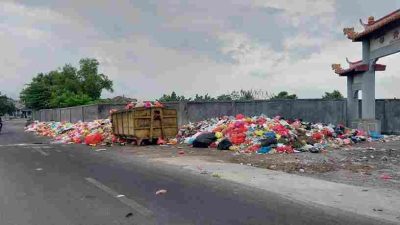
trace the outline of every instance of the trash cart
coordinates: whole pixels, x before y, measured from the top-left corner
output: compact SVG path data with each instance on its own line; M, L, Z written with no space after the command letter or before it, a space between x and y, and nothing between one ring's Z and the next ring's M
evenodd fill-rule
M178 129L177 112L175 109L171 109L159 107L155 107L147 108L142 107L126 110L121 110L113 113L111 117L113 133L118 137L124 138L135 142L138 146L145 140L152 141L160 137L164 139L177 137Z

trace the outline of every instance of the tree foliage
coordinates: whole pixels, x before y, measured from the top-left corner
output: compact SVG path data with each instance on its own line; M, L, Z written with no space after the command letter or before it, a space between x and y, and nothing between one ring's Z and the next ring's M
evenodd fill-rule
M296 94L294 94L288 95L290 94L286 91L282 91L277 94L279 95L273 95L270 99L276 100L281 99L296 99L298 98Z
M174 90L171 94L164 94L162 97L157 100L162 102L181 101L233 101L231 100L237 101L256 100L267 99L271 98L267 91L257 90L241 90L239 91L232 91L231 93L227 94L222 94L216 97L210 96L208 93L204 95L195 94L194 98L188 98L184 96L178 96Z
M185 101L189 101L192 99L190 98L186 98L183 96L178 96L174 90L170 95L168 94L164 94L160 99L159 97L158 101L163 102L172 102Z
M15 105L12 99L7 97L6 95L2 95L0 91L0 116L6 114L12 114L16 109Z
M95 59L86 58L79 61L79 69L67 64L60 69L51 71L47 74L41 73L36 76L32 80L21 92L20 97L23 103L28 107L34 109L65 107L87 104L92 101L98 100L100 97L103 90L107 90L113 92L113 83L106 75L98 73L99 62Z
M343 95L339 92L341 91L335 90L333 92L329 93L330 92L325 92L325 93L322 97L322 99L329 100L339 100L344 99Z

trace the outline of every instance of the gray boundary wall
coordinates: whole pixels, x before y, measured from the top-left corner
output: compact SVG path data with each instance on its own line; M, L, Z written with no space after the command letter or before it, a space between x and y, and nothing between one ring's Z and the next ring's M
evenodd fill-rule
M190 122L195 122L209 118L227 115L232 116L241 113L247 116L254 116L263 114L269 117L273 117L279 115L288 118L300 118L305 121L330 123L337 124L346 124L346 102L341 100L335 101L329 101L317 99L302 99L298 100L268 100L246 101L224 102L192 102L166 103L166 106L177 109L178 112L179 124L180 125Z
M52 109L45 109L33 112L33 119L41 121L58 121L75 122L82 121L86 122L91 121L98 119L103 119L108 117L109 110L114 109L123 109L125 105L119 104L96 104L94 105L89 105L73 107Z
M233 116L240 113L250 116L264 114L269 117L280 115L286 118L300 118L305 121L330 123L335 124L348 124L346 114L347 109L345 100L297 99L299 100L267 100L245 101L207 102L169 102L164 104L168 107L176 109L178 113L178 124L181 125L191 122L195 122L209 118L227 115ZM71 122L84 121L92 121L96 119L100 119L107 118L111 109L123 109L125 105L117 104L99 104L57 109L46 109L33 112L33 119L43 121L67 121ZM382 121L382 133L389 133L400 134L400 100L394 99L378 99L376 102L376 117Z

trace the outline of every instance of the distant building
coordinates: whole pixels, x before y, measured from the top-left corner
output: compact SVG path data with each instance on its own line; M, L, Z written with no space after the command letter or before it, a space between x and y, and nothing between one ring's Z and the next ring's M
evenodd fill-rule
M12 116L16 118L30 118L32 115L32 110L25 107L25 105L21 102L17 100L14 100L14 104L16 108L16 109Z

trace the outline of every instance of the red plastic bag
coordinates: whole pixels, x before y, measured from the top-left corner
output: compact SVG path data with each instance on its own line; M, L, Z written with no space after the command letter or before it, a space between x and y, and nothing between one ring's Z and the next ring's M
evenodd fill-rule
M280 146L276 148L276 151L280 153L293 153L294 151L292 147L290 146Z
M165 145L166 143L165 139L164 141L160 136L157 141L157 145Z
M332 137L332 132L327 129L325 129L321 132L323 133L325 137Z
M72 140L75 144L80 144L82 141L80 137L73 137Z
M237 120L241 120L245 118L246 117L242 114L237 114L236 117Z
M315 140L321 140L323 138L323 134L322 134L318 132L319 133L314 133L312 134L312 138Z
M85 137L85 143L88 145L96 145L102 142L103 138L103 136L102 135L98 133L93 133L95 134L89 134L89 135Z

